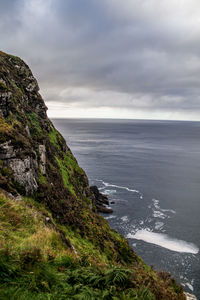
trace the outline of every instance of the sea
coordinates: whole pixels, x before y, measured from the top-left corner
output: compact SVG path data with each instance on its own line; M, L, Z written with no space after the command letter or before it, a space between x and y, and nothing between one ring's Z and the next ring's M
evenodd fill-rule
M102 193L107 194L112 204L113 213L103 215L108 221L111 227L126 237L131 247L149 265L156 270L162 270L170 272L183 286L185 291L196 295L200 300L200 170L200 122L178 121L128 120L94 119L53 119L54 126L61 132L78 161L81 167L85 170L91 185L97 185Z

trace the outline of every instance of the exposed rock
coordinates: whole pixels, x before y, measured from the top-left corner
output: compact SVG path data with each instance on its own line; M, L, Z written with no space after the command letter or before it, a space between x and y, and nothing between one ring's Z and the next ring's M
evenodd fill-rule
M11 140L4 143L0 144L0 158L1 160L10 159L16 157L16 151L14 149L13 144L12 146L11 141Z
M113 213L113 210L110 208L103 205L96 204L97 211L103 213Z
M185 293L186 299L187 300L197 300L196 296L192 294L188 293Z
M22 201L22 197L19 195L18 194L15 198L15 200L20 201Z
M36 82L33 82L29 83L29 84L26 88L27 91L32 92L35 90L37 90L37 83Z
M46 149L45 145L39 145L40 162L40 169L42 174L45 175L46 173Z
M12 93L10 92L2 92L4 93L0 93L0 111L3 116L6 117L9 115L9 111L11 100Z
M30 133L30 131L28 125L26 125L25 129L29 137L31 136Z
M105 206L105 205L109 205L109 201L106 195L103 194L99 192L99 190L97 186L91 186L90 189L92 192L94 196L94 203L96 207L98 212L107 213L111 213L114 211L109 207Z
M96 201L101 203L104 204L109 205L109 201L106 195L103 194L99 192L99 190L97 186L91 186L90 188L93 193L95 197L95 199Z
M12 170L15 181L25 188L26 194L32 194L37 190L38 186L36 178L36 171L38 166L36 160L29 156L24 159L23 160L18 158L10 159L8 163L9 166Z
M9 198L16 201L20 201L21 203L22 199L21 195L17 194L18 195L12 195L14 194L4 191L6 190L1 189L1 186L0 189L0 193L3 193L4 194Z

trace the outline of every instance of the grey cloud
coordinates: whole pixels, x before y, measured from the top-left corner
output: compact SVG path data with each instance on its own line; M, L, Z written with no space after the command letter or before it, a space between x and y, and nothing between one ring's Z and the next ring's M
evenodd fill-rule
M49 0L45 1L39 0L19 1L0 1L0 31L3 50L11 52L24 58L31 66L40 83L42 93L48 102L52 101L90 107L100 107L105 106L137 109L160 110L195 111L200 110L199 94L200 78L200 28L199 23L195 23L196 17L200 11L200 7L197 0L191 0L190 6L181 0L182 10L172 1L164 1L160 4L154 0L142 1L102 0ZM81 94L82 89L88 90L85 95ZM66 92L67 89L75 91L71 94Z

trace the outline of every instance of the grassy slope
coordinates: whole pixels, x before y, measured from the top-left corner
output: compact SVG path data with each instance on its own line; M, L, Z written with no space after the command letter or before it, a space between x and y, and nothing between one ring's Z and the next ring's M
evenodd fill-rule
M44 207L36 202L31 198L23 198L23 201L8 198L2 191L0 197L0 295L0 299L142 299L155 299L155 294L158 299L183 299L182 297L178 298L174 291L180 291L173 279L165 275L165 284L161 277L139 260L128 266L117 263L104 253L97 248L87 239L82 237L77 232L65 227L65 231L70 241L76 249L76 252L66 246L62 239L50 212ZM114 232L113 233L117 239L118 234ZM49 217L52 222L47 221Z

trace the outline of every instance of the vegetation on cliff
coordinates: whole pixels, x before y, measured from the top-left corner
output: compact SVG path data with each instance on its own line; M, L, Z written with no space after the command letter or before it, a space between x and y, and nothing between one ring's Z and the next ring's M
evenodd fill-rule
M47 117L45 104L39 93L39 87L28 66L19 58L0 52L0 209L0 299L149 299L185 299L182 289L168 274L162 272L157 273L146 265L132 250L125 239L109 227L107 221L96 213L95 198L89 186L87 176L80 167L61 135Z

